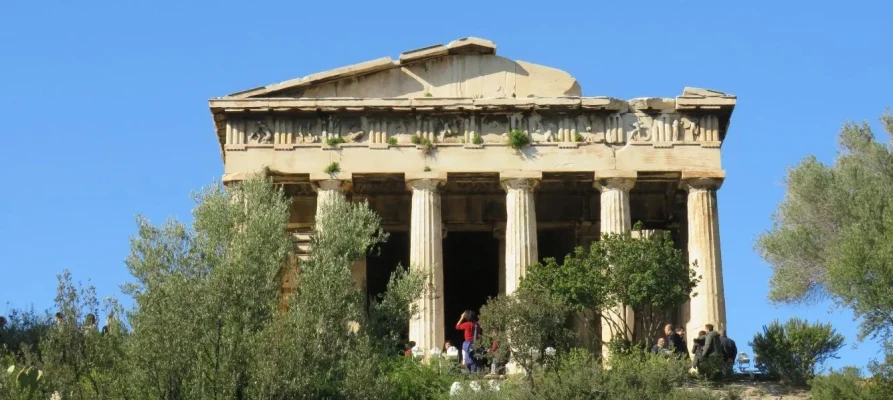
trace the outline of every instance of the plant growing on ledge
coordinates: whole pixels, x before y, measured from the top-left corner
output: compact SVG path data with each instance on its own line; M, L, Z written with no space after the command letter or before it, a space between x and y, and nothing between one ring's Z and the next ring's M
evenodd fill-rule
M337 162L331 162L323 171L324 173L329 174L335 174L339 172L340 172L340 164Z
M421 147L424 152L427 153L433 148L433 143L430 139L423 137L416 136L412 136L411 141L414 144Z
M508 140L509 144L513 149L518 150L530 144L530 139L522 130L518 129L514 129L509 132Z
M478 145L482 145L484 141L480 135L481 134L475 134L473 137L473 144Z
M387 142L389 146L397 146L398 142L396 137L390 137Z
M336 137L332 137L328 138L326 142L328 146L332 147L336 147L340 144L345 143L345 141L342 137L338 136Z
M578 133L576 133L574 139L575 142L580 143L584 142L585 140L584 136L582 134Z

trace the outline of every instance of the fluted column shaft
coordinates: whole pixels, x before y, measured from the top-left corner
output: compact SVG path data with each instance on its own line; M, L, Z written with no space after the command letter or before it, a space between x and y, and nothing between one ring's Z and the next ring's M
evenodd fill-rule
M438 190L445 182L445 175L441 178L433 178L429 177L414 179L407 177L407 187L412 193L410 237L410 267L424 273L427 279L423 295L417 303L418 313L411 316L409 338L426 351L439 346L444 342L443 254L442 245L443 237L441 213L441 198Z
M534 192L541 179L526 177L514 177L506 179L501 179L501 184L506 192L506 200L507 218L505 232L505 282L504 289L507 294L514 292L518 288L521 279L526 273L527 266L538 261L537 226Z
M600 191L600 235L627 233L631 230L630 202L630 191L635 184L636 175L635 171L607 171L596 173L595 184ZM628 306L618 305L611 312L603 315L601 332L602 340L602 351L603 357L608 357L607 344L617 335L622 335L630 339L629 335L634 325L634 314ZM629 333L615 327L624 325L624 320ZM618 317L622 314L623 318Z
M318 229L318 224L325 208L338 200L343 200L345 197L344 192L348 187L348 183L340 179L326 179L314 181L314 186L317 192L316 222Z
M718 330L726 329L726 316L722 270L716 190L721 186L723 174L714 172L715 177L695 177L687 179L683 173L683 183L688 192L687 203L688 233L688 252L689 260L700 280L694 290L697 295L689 300L686 327L690 341L707 324L712 324Z
M337 201L345 199L345 192L350 189L352 180L352 174L312 174L311 179L313 186L317 193L317 201L315 222L317 232L320 228L320 220L327 207ZM351 274L355 282L358 289L365 290L367 276L366 261L364 257L353 262L351 266Z

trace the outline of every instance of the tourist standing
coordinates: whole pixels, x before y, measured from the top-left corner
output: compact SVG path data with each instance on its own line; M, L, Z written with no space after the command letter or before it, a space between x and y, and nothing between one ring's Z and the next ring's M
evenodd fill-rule
M478 318L475 312L468 310L463 313L456 325L456 329L464 332L464 341L462 345L463 363L469 371L476 372L477 370L477 364L472 355L474 343L477 338L479 329Z
M703 356L703 348L705 343L707 331L702 330L698 332L698 336L693 341L693 350L694 358L693 367L697 368L700 361Z
M711 324L706 324L705 327L706 331L704 343L702 353L704 357L708 357L713 356L722 357L722 350L720 347L720 337L718 333L714 331L714 326Z
M738 350L735 341L728 337L726 330L720 331L719 346L721 350L726 368L728 372L732 372L734 368L734 364L737 354Z

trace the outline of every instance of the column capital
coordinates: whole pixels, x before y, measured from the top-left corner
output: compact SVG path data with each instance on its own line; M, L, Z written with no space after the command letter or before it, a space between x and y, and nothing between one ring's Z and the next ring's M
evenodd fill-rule
M725 171L719 170L715 170L711 171L682 171L682 186L687 190L697 189L704 190L718 190L721 186L725 178Z
M542 180L542 171L504 171L499 174L500 185L504 190L513 189L518 189L528 191L532 191L536 189Z
M315 190L339 190L343 192L349 190L352 184L352 173L339 172L331 174L325 173L310 173L310 180L314 189Z
M423 190L436 191L446 183L447 179L447 172L430 172L423 172L405 173L405 179L407 190Z
M594 174L593 186L601 191L612 189L619 189L625 191L629 191L634 187L637 177L637 171L619 170L604 170L602 171L596 171Z

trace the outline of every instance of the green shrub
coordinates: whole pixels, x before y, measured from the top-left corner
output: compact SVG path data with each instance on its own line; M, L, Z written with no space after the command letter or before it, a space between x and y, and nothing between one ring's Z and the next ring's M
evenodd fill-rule
M504 382L499 393L481 394L474 398L487 399L542 399L546 400L585 399L628 400L674 400L678 399L719 400L719 395L710 391L698 389L685 389L680 387L687 377L688 363L680 360L666 358L643 353L620 355L611 358L610 369L605 369L587 349L573 349L562 354L552 366L536 366L537 372L531 381L512 376Z
M398 141L396 137L390 137L387 142L389 146L396 146L398 143Z
M528 379L532 379L540 371L535 367L542 363L546 349L551 346L560 352L567 348L572 339L572 333L564 326L569 309L562 301L541 287L523 285L512 294L503 294L496 298L491 298L480 310L482 331L501 344L493 356L501 360L510 359L518 364L527 374Z
M725 378L727 365L723 360L722 357L703 357L698 364L698 368L699 376L703 379L714 382L720 382Z
M613 356L609 361L610 371L605 373L603 385L605 389L610 395L609 399L664 399L671 398L673 391L681 385L688 376L689 365L686 361L673 358L669 359L648 353L632 352L630 354Z
M590 352L584 349L573 349L560 357L555 369L547 369L536 386L537 397L554 399L591 398L597 398L606 391L601 386L604 379L604 371L601 365L595 360Z
M341 144L345 143L345 141L342 137L338 136L336 137L332 137L328 138L326 142L328 146L333 147L335 147Z
M49 312L37 313L33 308L27 309L12 309L7 317L7 323L0 337L0 345L5 345L9 354L17 355L27 348L32 351L39 352L38 343L45 339L53 325L53 318Z
M421 147L423 151L427 154L434 146L432 141L426 137L412 136L411 139L411 143Z
M335 174L339 172L340 172L340 164L337 162L332 162L324 168L323 172L329 174Z
M530 139L526 133L519 129L514 129L509 132L508 140L509 144L513 149L518 150L530 144Z
M750 344L758 358L756 367L762 371L787 383L795 385L805 385L815 374L818 367L830 358L836 358L836 353L844 346L844 337L835 331L830 324L815 323L811 325L808 321L797 318L793 318L783 324L775 320L768 326L763 326L763 333L757 333Z
M880 400L889 398L889 392L887 391L876 382L871 380L863 380L859 369L854 367L847 367L839 371L833 371L826 375L816 376L810 383L811 387L810 394L813 400Z
M893 341L885 341L884 346L884 356L882 360L874 360L868 364L868 369L872 375L873 382L878 385L879 390L885 391L889 393L893 393Z
M429 364L425 364L411 357L395 357L389 361L385 369L385 386L388 392L386 396L382 394L381 398L395 399L428 399L447 398L450 386L458 377L453 368L456 363L433 361Z
M473 136L473 140L472 143L476 145L480 145L484 143L483 139L480 134L476 134Z
M574 141L579 143L585 141L585 139L583 135L579 133L576 133L574 139Z

